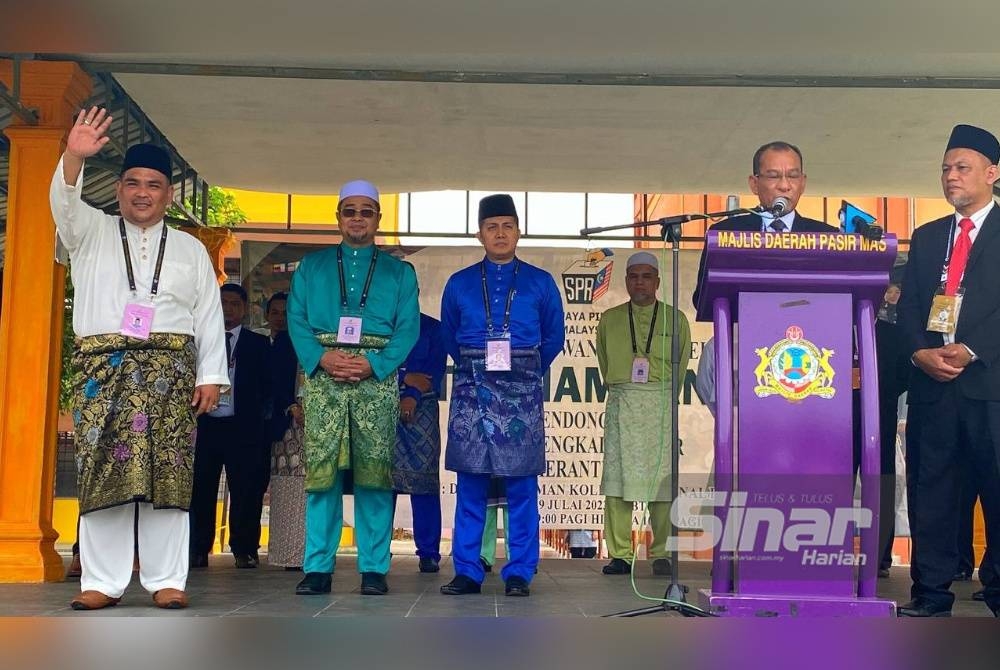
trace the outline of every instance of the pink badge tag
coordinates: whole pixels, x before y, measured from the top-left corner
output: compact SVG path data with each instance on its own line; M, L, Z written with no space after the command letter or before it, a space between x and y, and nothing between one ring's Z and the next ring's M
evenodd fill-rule
M631 379L632 383L640 383L644 384L648 382L649 372L649 360L645 358L640 358L638 357L633 360L632 373Z
M124 314L121 325L120 333L124 335L144 340L149 338L155 312L155 308L151 305L146 305L135 303L130 303L125 306Z
M511 371L511 353L510 340L506 338L487 339L486 368L487 371Z

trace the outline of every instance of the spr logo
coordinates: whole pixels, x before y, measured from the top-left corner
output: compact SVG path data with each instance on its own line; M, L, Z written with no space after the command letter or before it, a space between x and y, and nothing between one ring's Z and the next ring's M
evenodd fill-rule
M613 267L613 250L605 248L588 252L583 260L578 260L562 272L562 284L567 304L591 304L605 294L610 286Z
M756 382L754 393L761 398L778 395L793 402L814 395L828 400L836 394L833 385L835 373L830 361L835 352L825 348L819 348L805 337L801 327L793 325L786 329L785 338L768 347L755 348L755 352L760 360L754 371Z

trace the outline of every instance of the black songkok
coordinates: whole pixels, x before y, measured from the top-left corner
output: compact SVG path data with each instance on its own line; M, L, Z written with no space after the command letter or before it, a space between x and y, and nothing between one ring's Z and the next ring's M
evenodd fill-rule
M482 198L479 204L478 220L481 224L485 219L500 216L512 216L517 220L518 216L513 199L509 194L496 194Z
M986 157L994 166L1000 162L1000 143L994 135L983 129L969 125L961 124L954 127L945 152L957 148L967 148L978 152Z
M144 143L132 145L127 151L122 166L121 175L133 168L147 168L155 170L165 175L169 184L172 180L172 171L170 157L163 148L153 144Z

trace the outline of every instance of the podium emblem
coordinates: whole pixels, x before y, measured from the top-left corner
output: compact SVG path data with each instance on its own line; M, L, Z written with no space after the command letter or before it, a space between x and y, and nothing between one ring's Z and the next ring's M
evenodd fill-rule
M754 348L760 360L754 371L756 382L754 393L760 398L778 395L790 401L797 401L813 395L829 400L836 394L833 385L835 372L829 360L835 352L829 349L817 347L813 342L805 339L803 329L795 324L786 329L785 338L768 347Z

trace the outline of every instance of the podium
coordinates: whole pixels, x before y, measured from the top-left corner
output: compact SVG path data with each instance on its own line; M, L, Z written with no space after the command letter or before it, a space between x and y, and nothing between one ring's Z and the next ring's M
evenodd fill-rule
M895 616L895 602L876 598L880 469L878 394L874 323L896 254L896 239L891 234L879 242L848 234L709 231L707 236L705 266L697 311L698 321L714 321L716 367L715 492L704 497L700 516L713 550L712 589L699 592L699 605L720 616L755 617ZM860 413L856 418L852 385L855 336L860 376ZM860 459L861 507L854 508L855 467ZM854 457L853 422L859 419L862 438L859 459ZM734 357L734 324L738 343Z

